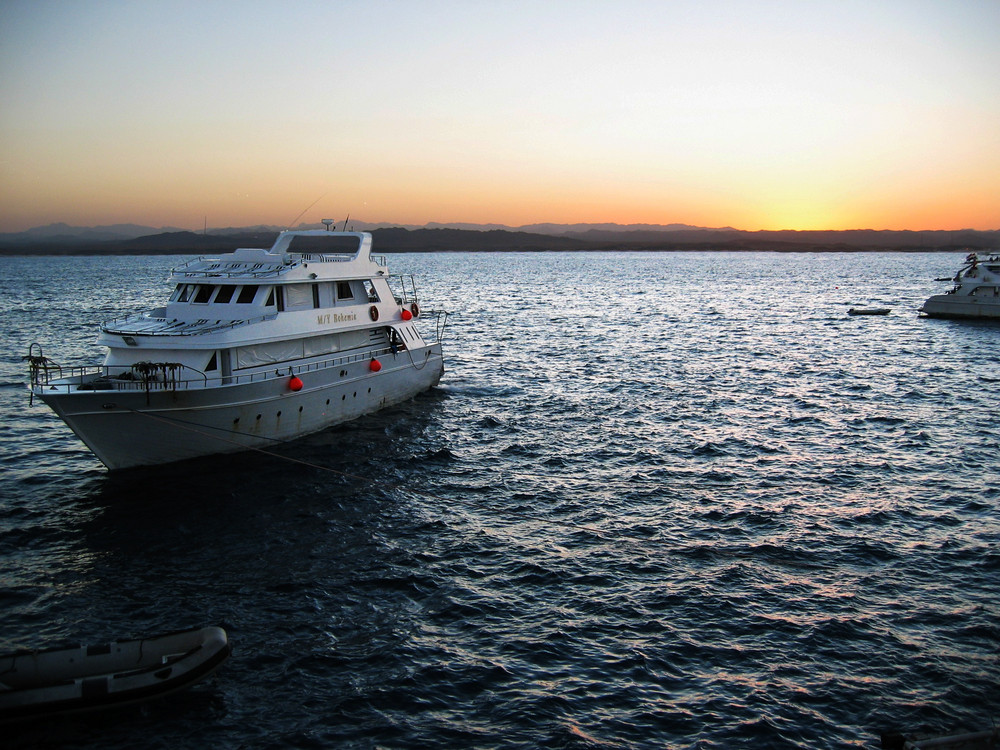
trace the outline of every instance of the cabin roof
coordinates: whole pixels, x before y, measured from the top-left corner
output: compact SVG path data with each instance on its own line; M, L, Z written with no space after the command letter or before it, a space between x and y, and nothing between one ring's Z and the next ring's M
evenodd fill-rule
M290 230L280 233L272 248L241 248L215 258L200 257L172 270L171 279L180 282L195 279L215 279L252 280L290 276L287 280L303 278L360 278L386 274L384 259L373 260L371 253L371 234L364 232L332 232L324 230ZM315 269L311 272L304 270L311 265ZM335 267L323 264L341 264Z

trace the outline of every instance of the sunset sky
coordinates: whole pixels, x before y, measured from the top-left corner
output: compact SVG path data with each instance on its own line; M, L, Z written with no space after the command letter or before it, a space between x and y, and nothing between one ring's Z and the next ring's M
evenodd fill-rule
M194 229L294 222L328 217L403 223L466 222L518 225L539 222L677 223L746 229L999 229L1000 223L1000 6L999 0L870 0L810 1L636 0L524 2L171 0L3 0L0 4L0 233L57 222L87 226L127 222Z

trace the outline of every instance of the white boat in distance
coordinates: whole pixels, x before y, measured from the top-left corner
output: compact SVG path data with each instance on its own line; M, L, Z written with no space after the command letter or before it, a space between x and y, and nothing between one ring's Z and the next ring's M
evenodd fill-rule
M982 260L973 252L966 257L965 263L953 279L955 286L945 294L931 296L920 309L926 316L935 317L1000 319L1000 255L993 254Z
M443 372L441 339L448 313L421 311L413 276L390 276L384 257L372 256L370 233L329 231L331 220L324 220L328 230L282 231L270 249L239 249L214 259L198 258L170 272L174 290L166 306L102 324L97 343L109 348L103 365L66 370L42 354L41 346L33 343L28 354L32 393L51 407L110 470L155 465L208 455L258 448L297 438L406 400L438 384ZM434 339L424 339L416 325L417 319L435 317Z

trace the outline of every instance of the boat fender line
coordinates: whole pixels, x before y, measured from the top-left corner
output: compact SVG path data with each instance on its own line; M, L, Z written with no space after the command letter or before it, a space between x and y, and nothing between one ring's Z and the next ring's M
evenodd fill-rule
M425 368L429 362L432 352L432 346L425 346L425 359L423 363L418 366L409 347L404 348L409 358L411 366L416 370L419 371Z
M372 305L369 310L370 317L373 322L378 320L379 316L379 312L377 306Z

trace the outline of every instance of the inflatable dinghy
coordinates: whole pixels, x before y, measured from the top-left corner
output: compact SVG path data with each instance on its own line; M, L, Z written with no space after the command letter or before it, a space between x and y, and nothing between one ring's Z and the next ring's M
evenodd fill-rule
M0 722L18 721L61 713L93 710L118 706L162 696L188 687L211 674L229 655L231 651L225 631L218 627L207 627L133 640L97 645L13 653L0 656Z

